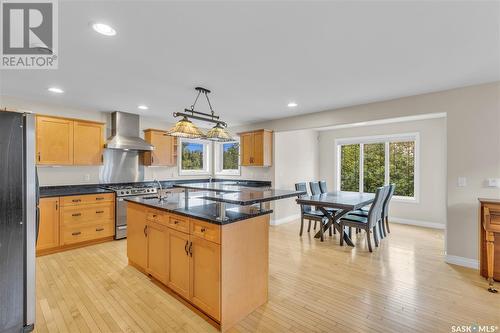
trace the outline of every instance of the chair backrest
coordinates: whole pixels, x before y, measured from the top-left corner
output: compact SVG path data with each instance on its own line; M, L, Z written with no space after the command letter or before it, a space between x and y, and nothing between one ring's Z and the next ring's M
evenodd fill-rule
M305 192L305 195L307 195L307 186L305 182L300 182L302 183L295 183L295 190L297 191L301 191ZM300 204L300 206L302 214L305 210L309 209L309 206ZM300 198L300 195L297 196Z
M376 224L381 218L383 202L385 198L386 188L384 187L380 187L376 190L374 202L372 204L368 213L368 220L369 226L370 228L376 225Z
M326 181L320 181L319 184L320 189L321 193L326 193L328 192L327 185Z
M321 192L319 182L310 182L309 184L312 196L313 195L317 195L321 194Z
M389 216L388 215L389 209L389 205L395 190L395 184L391 184L387 186L388 188L385 198L383 203L382 216L384 219Z

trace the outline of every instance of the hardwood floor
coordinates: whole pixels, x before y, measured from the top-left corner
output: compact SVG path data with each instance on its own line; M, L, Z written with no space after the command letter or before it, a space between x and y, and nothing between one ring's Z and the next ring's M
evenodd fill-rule
M270 272L269 301L234 327L232 332L451 332L451 326L472 324L500 326L500 295L486 292L487 284L477 271L443 263L443 231L391 224L391 233L372 254L368 253L364 236L357 238L355 249L338 246L338 236L327 237L323 244L306 232L299 238L299 223L291 223L270 228ZM37 315L36 332L217 332L212 326L133 268L127 266L126 241L115 241L37 258Z

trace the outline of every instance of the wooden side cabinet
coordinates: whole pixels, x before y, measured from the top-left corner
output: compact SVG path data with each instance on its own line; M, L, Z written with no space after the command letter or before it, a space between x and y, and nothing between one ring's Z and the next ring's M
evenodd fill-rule
M102 124L98 123L79 121L74 121L74 160L73 164L78 165L98 165L103 163L104 131Z
M144 152L143 163L148 166L172 166L176 165L177 161L177 141L175 137L170 136L166 135L166 131L151 129L147 129L144 136L146 141L154 146L156 150L149 152Z
M42 165L73 165L73 141L74 121L67 119L43 116L36 116L36 137L37 157L36 155L37 164Z
M59 209L60 205L58 196L54 198L41 198L39 204L39 210L40 216L38 237L36 247L37 252L53 249L59 247L59 230L60 226L59 219Z
M262 129L260 130L249 132L239 133L241 146L241 166L256 166L267 167L272 166L272 155L273 135L272 131Z
M480 198L479 223L480 245L480 271L481 275L487 278L489 283L488 291L496 293L497 291L494 287L494 280L500 281L500 199L486 199Z

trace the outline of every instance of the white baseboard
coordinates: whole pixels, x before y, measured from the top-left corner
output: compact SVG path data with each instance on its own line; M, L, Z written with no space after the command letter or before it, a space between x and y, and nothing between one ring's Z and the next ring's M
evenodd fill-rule
M479 269L479 262L478 260L462 257L450 255L446 255L445 260L446 263L462 266L474 269Z
M394 223L410 225L418 226L423 227L436 229L440 229L444 230L445 228L445 224L438 223L419 220L406 219L402 218L394 217L389 217L389 223Z
M270 225L278 225L287 223L300 219L300 214L297 214L289 216L279 219L273 219L270 221Z

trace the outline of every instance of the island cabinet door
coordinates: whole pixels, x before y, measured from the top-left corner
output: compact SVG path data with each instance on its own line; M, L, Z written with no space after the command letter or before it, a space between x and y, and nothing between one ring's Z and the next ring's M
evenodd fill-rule
M148 242L147 235L146 210L137 205L129 204L127 210L127 254L129 261L137 265L145 270L147 269Z
M220 302L221 264L220 245L195 236L191 235L190 250L190 298L191 302L213 318L220 321Z
M189 257L188 253L189 249L189 234L170 229L168 233L168 248L169 264L168 287L187 299L189 299Z
M168 232L168 228L154 223L148 223L147 233L148 235L148 273L160 281L166 284L168 283L168 243L169 239Z

